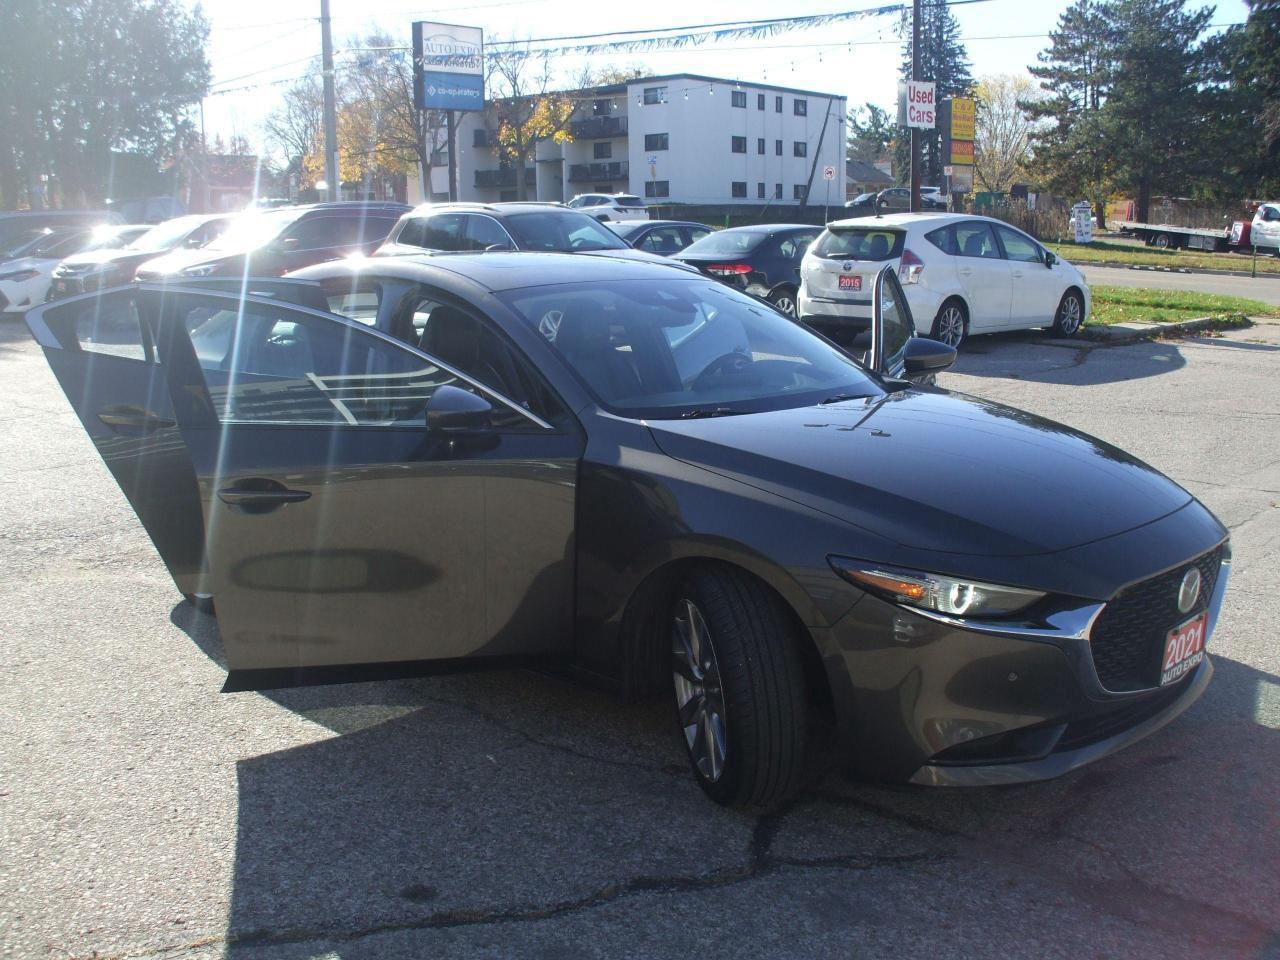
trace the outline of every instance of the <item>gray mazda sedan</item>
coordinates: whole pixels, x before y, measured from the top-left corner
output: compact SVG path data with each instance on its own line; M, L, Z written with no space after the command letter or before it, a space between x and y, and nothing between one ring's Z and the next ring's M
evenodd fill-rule
M526 663L552 666L631 698L666 695L698 783L718 803L770 806L801 788L814 743L833 730L845 763L865 777L941 786L1010 783L1051 777L1113 752L1168 723L1204 691L1213 669L1206 653L1230 569L1227 530L1185 490L1114 446L1014 408L913 383L950 364L952 349L918 337L896 276L888 268L875 279L871 342L858 360L763 302L718 282L650 263L565 255L487 253L376 258L315 266L288 278L138 284L47 305L26 319L82 423L141 520L182 594L216 610L232 692Z

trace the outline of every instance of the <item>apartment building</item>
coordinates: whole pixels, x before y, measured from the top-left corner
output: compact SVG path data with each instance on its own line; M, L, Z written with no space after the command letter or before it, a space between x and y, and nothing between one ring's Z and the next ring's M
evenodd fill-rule
M527 200L566 201L587 192L633 193L652 203L743 205L799 202L807 189L811 204L843 203L846 99L834 94L689 74L673 74L568 92L578 103L570 128L572 143L538 143L534 162L526 166ZM457 135L459 199L484 202L516 199L516 171L499 157L483 112L461 114ZM432 162L432 199L448 197L447 160L443 151ZM833 182L823 179L826 166L837 171Z

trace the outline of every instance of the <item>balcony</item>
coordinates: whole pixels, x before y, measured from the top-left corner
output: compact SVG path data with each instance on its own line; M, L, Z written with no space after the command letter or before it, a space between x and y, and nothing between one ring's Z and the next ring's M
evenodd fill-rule
M605 182L625 180L629 178L629 164L625 161L618 162L577 164L569 165L569 182L579 182L586 181Z
M492 188L515 187L517 182L516 170L512 167L493 170L475 170L475 188ZM527 186L536 186L536 169L531 166L525 170L525 182Z
M570 127L570 134L576 140L587 140L626 136L628 131L627 116L603 116L571 122Z

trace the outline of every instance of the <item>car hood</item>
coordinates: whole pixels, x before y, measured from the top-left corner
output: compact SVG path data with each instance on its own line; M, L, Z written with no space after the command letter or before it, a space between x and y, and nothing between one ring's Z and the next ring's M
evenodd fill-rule
M202 264L219 262L237 255L234 251L214 251L196 248L197 249L178 249L145 261L146 271L168 274L176 274L187 268Z
M5 261L0 269L0 273L11 273L26 270L43 270L59 262L57 258L23 257Z
M904 546L926 551L989 556L1025 556L1066 550L1132 529L1176 511L1192 500L1187 492L1156 471L1115 447L1059 424L1016 409L959 394L907 390L879 398L745 415L686 421L648 421L657 445L668 455L796 501Z
M141 262L166 255L167 251L162 249L149 251L125 248L101 249L78 253L68 257L62 261L68 268L79 269L134 260Z

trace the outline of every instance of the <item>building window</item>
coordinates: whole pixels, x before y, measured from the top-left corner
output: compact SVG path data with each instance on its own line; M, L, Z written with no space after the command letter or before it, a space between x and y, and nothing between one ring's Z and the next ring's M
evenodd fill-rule
M473 147L481 148L489 146L488 129L481 127L473 130Z
M670 196L669 189L669 181L664 180L660 181L646 181L644 193L646 198L667 198Z
M807 142L801 141L795 141L793 144L793 157L807 157Z
M606 142L597 142L593 144L593 158L597 160L612 158L612 142L604 141Z
M783 156L783 141L779 139L775 141L775 156Z
M783 113L783 97L779 95L775 97L775 113Z
M645 88L643 92L643 101L644 105L664 104L668 102L668 88L665 86Z
M766 142L765 138L757 138L757 153L761 155L765 154L766 150Z
M745 91L737 90L731 91L731 106L735 108L741 108L745 109L747 104L746 101L747 97Z
M734 198L746 198L747 194L747 186L746 182L735 181L731 183L731 193Z
M776 183L774 187L774 199L782 199L783 195L783 185L780 183Z
M805 200L807 191L806 185L797 184L793 186L793 199L801 201Z
M593 102L593 115L597 116L608 115L611 113L611 101L607 99L598 99Z
M745 154L747 151L747 138L743 136L732 136L732 142L731 149L733 153L740 153Z
M653 134L646 134L644 140L644 147L646 151L668 150L669 144L669 135L666 133L655 133Z
M766 193L765 183L761 182L757 182L757 197L760 199L765 199Z
M795 116L807 116L807 100L801 99L796 99L793 103L793 112Z
M757 109L761 111L766 110L766 96L762 93L757 95Z
M500 202L513 202L517 200L518 192L517 190L500 190Z

